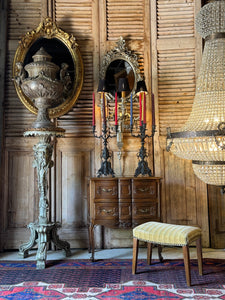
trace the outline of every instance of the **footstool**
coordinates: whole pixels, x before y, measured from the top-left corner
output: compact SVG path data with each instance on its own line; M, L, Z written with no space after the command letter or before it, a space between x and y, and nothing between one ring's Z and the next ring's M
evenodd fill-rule
M184 264L185 268L186 280L188 286L192 285L191 284L190 263L189 246L192 242L196 242L198 263L199 274L202 275L202 258L201 235L201 229L193 226L179 225L170 224L158 222L147 222L138 226L133 229L133 251L132 270L132 274L136 274L138 253L139 240L147 242L148 247L147 254L147 262L150 266L151 262L152 250L152 244L162 245L173 246L182 246L183 250Z

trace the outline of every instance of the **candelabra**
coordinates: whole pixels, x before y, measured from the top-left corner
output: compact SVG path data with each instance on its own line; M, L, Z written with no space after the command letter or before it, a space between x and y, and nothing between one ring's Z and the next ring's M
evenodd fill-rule
M107 90L105 80L101 79L99 83L98 89L97 92L99 92L101 96L101 104L102 124L102 134L97 136L96 132L95 119L95 102L94 93L93 96L93 124L92 122L93 134L95 138L97 138L102 139L103 143L103 148L101 156L101 166L97 173L97 177L99 177L102 175L112 175L112 177L115 177L115 174L111 166L110 157L111 159L110 151L109 153L108 146L108 141L111 137L112 138L117 136L112 134L109 127L107 127L106 118L106 111L105 94ZM118 129L118 128L117 124L116 127L116 133Z
M98 136L95 131L95 127L93 124L93 134L95 138L97 138L102 139L103 143L103 148L101 158L101 166L97 173L98 174L97 177L99 177L102 175L106 175L104 176L111 175L113 176L111 177L115 177L115 174L111 166L111 162L109 160L111 157L110 153L107 146L108 142L108 139L111 138L115 137L117 135L111 135L110 129L108 128L107 128L106 124L103 124L102 130L102 134Z
M138 160L139 158L138 166L135 171L134 177L136 177L141 174L143 175L147 174L150 176L152 176L153 175L151 170L148 166L148 161L147 163L146 159L148 156L145 146L144 146L146 137L147 138L151 138L154 136L156 129L155 125L152 126L152 133L151 135L147 135L145 134L146 130L146 124L143 123L143 121L141 121L140 130L140 134L136 135L134 135L131 131L132 136L135 137L140 138L141 140L141 147L138 154L137 153Z
M145 139L148 138L152 138L154 135L156 131L156 127L154 124L154 120L153 118L152 133L151 135L147 135L146 132L146 98L147 90L144 79L142 80L137 83L137 87L136 94L139 95L140 118L140 134L134 135L132 131L133 131L132 120L132 102L131 105L131 133L133 137L136 137L141 139L141 147L137 156L139 160L138 162L138 166L135 171L134 177L136 177L141 174L144 175L148 174L149 176L153 175L151 170L148 166L148 163L146 159L148 156L145 146ZM152 110L154 111L154 109L152 106Z

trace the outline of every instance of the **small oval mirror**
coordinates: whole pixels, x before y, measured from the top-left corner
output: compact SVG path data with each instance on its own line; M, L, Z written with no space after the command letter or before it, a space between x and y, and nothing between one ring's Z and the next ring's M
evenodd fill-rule
M108 96L113 99L116 91L117 93L119 80L121 78L127 78L129 83L130 91L126 92L126 98L130 97L130 93L135 94L136 87L138 81L142 80L142 77L140 71L137 55L132 52L133 51L128 50L125 44L125 41L121 36L117 42L117 46L108 52L107 52L102 61L100 73L100 79L105 79L107 87L109 91Z
M132 65L125 60L121 59L116 59L110 63L106 71L105 79L106 79L108 89L109 93L110 93L114 96L116 91L118 90L119 79L122 78L127 78L128 80L129 87L130 91L126 92L126 96L129 96L131 91L133 90L135 82L135 76L134 71Z

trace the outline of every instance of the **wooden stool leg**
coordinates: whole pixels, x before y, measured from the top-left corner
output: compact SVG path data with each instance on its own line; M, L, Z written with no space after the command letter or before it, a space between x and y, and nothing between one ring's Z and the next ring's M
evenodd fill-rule
M200 237L196 240L197 256L198 260L198 264L199 274L202 275L203 275L202 259L202 248L201 241L201 237Z
M148 241L147 246L147 262L150 266L151 265L152 253L152 243L149 243Z
M188 286L192 285L191 284L191 280L190 267L190 260L189 251L189 247L190 246L186 245L181 248L183 248L184 264L185 268L186 280Z
M158 256L161 263L163 263L162 249L162 245L158 245Z
M137 264L138 252L139 240L137 238L133 238L133 253L132 268L132 273L133 275L136 274Z

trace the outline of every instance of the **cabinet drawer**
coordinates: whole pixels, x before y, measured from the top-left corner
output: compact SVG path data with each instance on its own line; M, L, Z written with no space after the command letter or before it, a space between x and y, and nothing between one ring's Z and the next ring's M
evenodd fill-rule
M118 197L118 193L117 180L115 181L103 180L105 181L97 182L95 184L95 199L111 199L116 198Z
M102 220L102 219L107 220L118 220L119 214L119 212L118 205L114 205L109 203L95 203L95 219Z
M119 189L118 193L119 195L119 199L131 199L131 181L128 179L119 179L118 181Z
M133 224L137 225L148 221L159 221L158 206L158 202L157 202L153 201L155 202L143 203L133 203L132 208L132 216Z
M152 180L147 180L144 179L140 180L132 180L132 198L134 199L153 198L157 198L158 196L157 186L157 182L156 182Z

